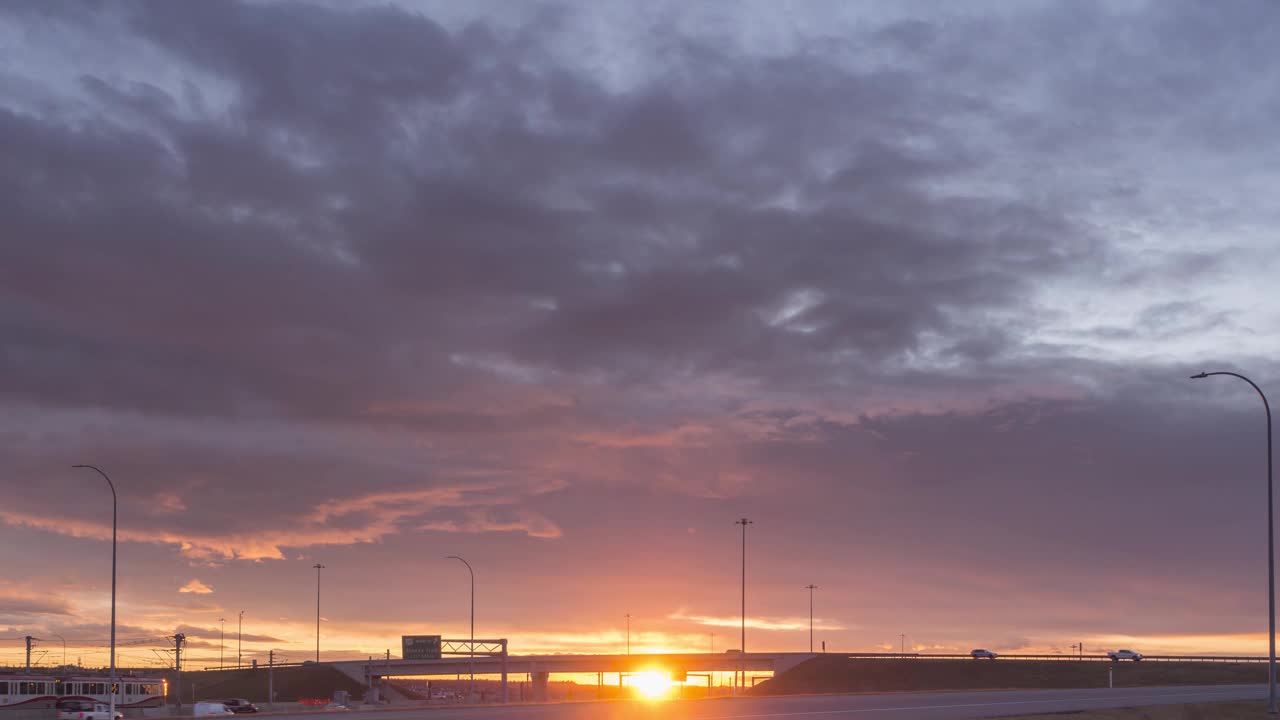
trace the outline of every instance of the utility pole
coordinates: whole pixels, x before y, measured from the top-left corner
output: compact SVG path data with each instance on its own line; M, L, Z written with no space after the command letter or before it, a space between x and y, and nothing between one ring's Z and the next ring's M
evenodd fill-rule
M628 612L625 616L626 622L626 653L628 656L631 654L630 647L630 628L631 614Z
M317 571L316 614L316 662L318 663L320 659L320 622L321 618L320 613L320 571L326 567L322 564L318 563L313 566Z
M31 668L31 660L32 642L37 639L29 635L25 637L25 652L26 656L25 669L25 674L30 674Z
M742 557L741 608L741 628L739 664L739 668L735 677L735 688L741 685L745 679L741 657L746 654L745 639L745 566L746 534L747 526L754 522L744 517L734 523L742 526Z
M219 670L224 669L225 665L224 657L225 651L225 618L220 617L219 621L221 625L220 630L220 645Z
M274 708L274 696L275 698L273 681L274 659L274 649L269 650L268 665L268 704Z
M239 617L237 639L237 669L240 669L242 665L242 633L244 610L239 610Z
M171 637L175 643L175 696L177 700L177 706L181 707L182 703L181 686L181 659L182 647L185 641L185 635L180 632Z
M900 634L900 655L905 656L905 634Z
M814 631L813 633L814 623L813 598L814 598L813 591L819 587L814 584L810 584L805 587L809 590L809 617L810 621L809 644L809 653L813 654L814 638Z

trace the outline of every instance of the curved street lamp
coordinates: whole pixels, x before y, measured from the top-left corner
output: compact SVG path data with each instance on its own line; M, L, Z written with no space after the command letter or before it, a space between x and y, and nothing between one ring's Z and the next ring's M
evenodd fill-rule
M1278 711L1276 685L1276 652L1274 526L1273 486L1272 459L1272 420L1269 404L1265 395L1258 385L1244 375L1227 371L1204 372L1191 376L1191 379L1201 379L1217 375L1229 375L1240 379L1252 386L1262 400L1266 416L1267 446L1267 506L1268 528L1268 576L1269 664L1268 676L1269 680L1268 712L1275 715Z
M317 571L316 614L316 662L319 663L320 659L320 622L321 618L320 613L320 590L321 570L327 567L318 562L312 567Z
M741 558L742 562L741 589L741 627L739 669L735 675L735 695L739 692L739 688L745 684L745 669L742 664L742 659L746 652L745 643L745 582L746 560L746 534L747 526L754 523L744 516L733 524L742 526L742 551Z
M813 654L814 622L814 612L813 608L814 598L814 590L819 589L816 585L812 583L804 587L809 591L809 653Z
M49 633L60 640L62 644L62 665L65 669L66 665L66 643L65 638L61 635L57 633Z
M474 604L475 590L474 571L468 562L460 556L447 556L446 559L456 559L466 565L470 575L470 634L469 647L470 661L469 665L470 675L468 702L470 702L474 693Z
M94 470L104 478L111 490L113 501L112 553L111 619L110 632L110 688L109 717L115 718L116 692L116 601L117 567L116 537L117 533L117 496L114 485L106 473L93 465L79 464L72 467Z

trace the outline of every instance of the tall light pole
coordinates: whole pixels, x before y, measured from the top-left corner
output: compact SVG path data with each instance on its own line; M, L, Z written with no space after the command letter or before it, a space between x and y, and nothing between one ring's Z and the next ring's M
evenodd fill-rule
M813 605L814 591L819 587L814 584L810 584L805 587L809 590L809 627L809 652L813 654L813 642L814 634L813 630L814 622L814 614Z
M905 656L905 634L900 634L900 655Z
M745 643L745 568L746 534L747 526L754 522L744 517L734 523L742 526L742 545L741 606L741 626L740 649L740 657L745 654L746 650ZM740 664L739 674L742 673L740 659ZM744 676L741 680L745 680Z
M1273 480L1272 419L1268 401L1262 390L1252 380L1238 373L1226 371L1204 372L1191 376L1191 379L1201 379L1216 375L1229 375L1240 379L1252 386L1262 400L1266 417L1267 459L1267 480L1268 574L1269 666L1268 674L1269 684L1268 713L1274 714L1278 713L1277 700L1276 671L1276 631L1274 533Z
M239 611L237 638L237 667L238 669L242 667L242 633L244 610Z
M631 614L627 613L625 616L626 624L626 653L628 656L631 654L630 643L630 636Z
M116 491L112 482L106 473L93 465L81 464L72 467L94 470L104 478L111 490L113 502L112 555L111 619L110 624L110 674L109 681L110 685L109 718L115 718L116 692L117 681L116 676L116 608L117 574L117 533L118 503Z
M62 666L65 667L66 665L66 642L64 637L59 634L55 633L49 633L61 640L62 646Z
M220 650L219 669L223 669L225 666L224 662L225 646L225 618L219 617L220 627Z
M447 556L447 559L456 559L466 565L470 575L470 640L469 644L470 658L470 678L468 702L470 702L474 692L474 610L475 588L474 571L468 562L464 559L458 556Z
M312 567L317 571L316 596L316 662L320 662L320 622L321 618L320 613L320 571L326 567L322 563L317 563Z

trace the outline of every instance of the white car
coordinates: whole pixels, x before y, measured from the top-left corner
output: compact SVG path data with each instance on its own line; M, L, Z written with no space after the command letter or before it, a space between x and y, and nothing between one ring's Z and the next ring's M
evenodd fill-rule
M1130 660L1136 662L1143 660L1143 655L1134 651L1126 649L1120 649L1116 651L1108 652L1107 655L1114 663L1123 660Z
M57 714L58 720L108 720L110 716L109 704L90 701L65 701L58 704L58 710ZM115 714L116 720L122 720L124 714L118 710Z
M194 704L193 715L197 717L228 716L234 715L234 712L221 702L198 702Z
M999 656L995 653L985 649L973 649L970 654L973 659L987 659L994 660Z

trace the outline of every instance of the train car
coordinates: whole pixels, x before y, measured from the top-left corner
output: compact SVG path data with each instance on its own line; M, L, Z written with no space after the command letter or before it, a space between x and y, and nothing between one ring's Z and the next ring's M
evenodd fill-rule
M25 675L10 675L0 674L0 710L17 709L52 709L57 701L56 693L57 679L51 676Z
M145 708L160 707L164 702L167 691L167 683L164 679L123 676L117 678L116 708ZM61 678L57 681L56 694L59 700L90 700L105 703L110 703L109 679L103 676L72 676Z

